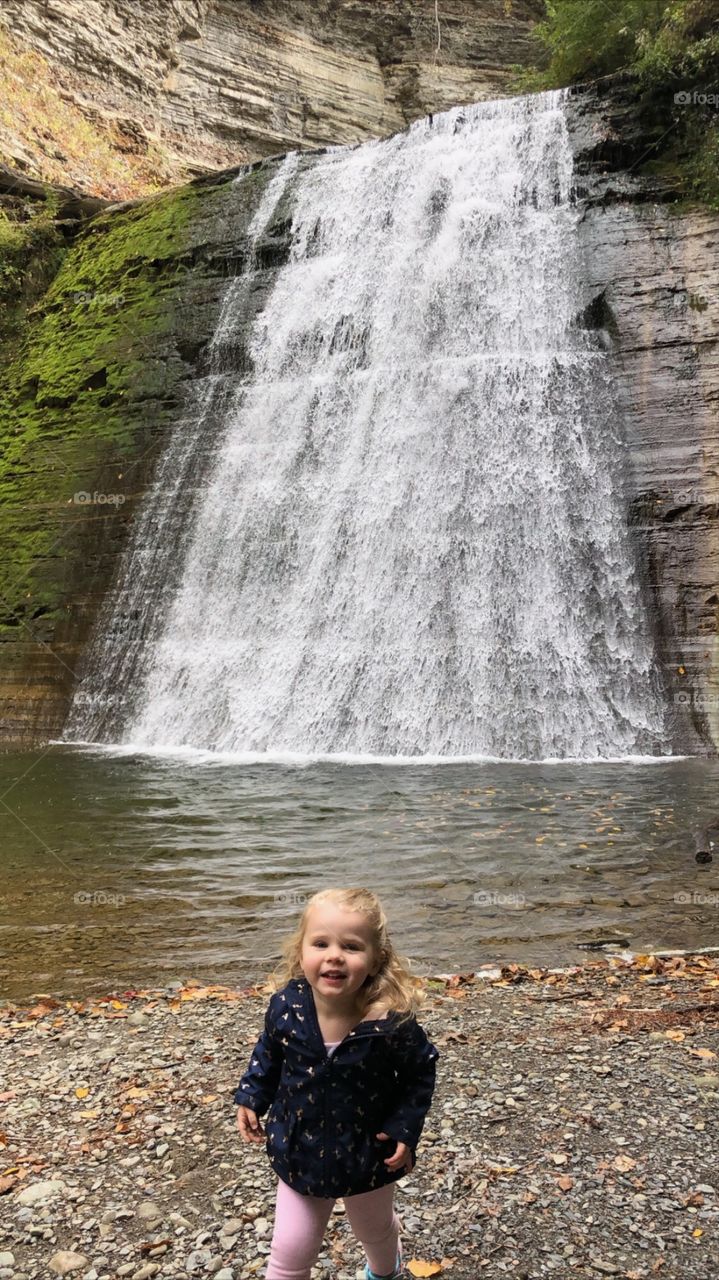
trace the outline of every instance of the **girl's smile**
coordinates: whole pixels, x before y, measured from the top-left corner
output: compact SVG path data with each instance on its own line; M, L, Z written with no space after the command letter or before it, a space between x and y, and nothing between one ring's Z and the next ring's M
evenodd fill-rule
M351 911L327 901L313 905L308 914L301 952L301 967L317 998L319 1006L323 1012L351 1010L355 1002L355 996L366 980L377 969L370 926L363 913Z

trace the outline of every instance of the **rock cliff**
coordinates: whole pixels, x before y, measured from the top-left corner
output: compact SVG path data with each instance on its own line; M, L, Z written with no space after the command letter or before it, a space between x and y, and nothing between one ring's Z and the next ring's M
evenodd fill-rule
M529 35L544 11L543 0L438 0L317 0L142 0L3 0L0 20L21 45L44 56L62 97L108 137L119 153L141 155L151 146L159 150L158 173L164 181L179 182L197 173L303 147L354 142L396 131L425 113L502 94L512 64L531 62L535 52ZM14 132L0 129L0 151L10 163L46 177L47 160L64 151L49 109L42 128L30 135L29 121L17 120ZM65 173L73 183L82 182L77 174Z
M674 714L675 751L714 750L719 743L719 301L719 214L676 203L673 181L640 171L653 143L637 109L636 85L616 77L576 91L568 108L578 182L584 208L580 231L584 249L587 304L582 322L602 330L614 355L618 396L624 420L628 458L628 520L633 529L648 602L660 648L668 700Z

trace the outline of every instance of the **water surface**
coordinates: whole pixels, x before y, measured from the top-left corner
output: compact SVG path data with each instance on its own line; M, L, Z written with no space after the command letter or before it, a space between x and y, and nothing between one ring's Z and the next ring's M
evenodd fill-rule
M576 944L606 937L625 939L634 950L719 944L719 871L695 862L693 832L715 812L719 760L687 759L645 763L458 763L398 765L322 763L289 764L123 754L56 745L33 753L0 755L0 821L2 825L0 992L15 999L43 990L71 997L195 977L242 984L271 967L308 894L328 885L367 884L385 900L396 944L422 972L468 970L486 962L569 963L592 955Z

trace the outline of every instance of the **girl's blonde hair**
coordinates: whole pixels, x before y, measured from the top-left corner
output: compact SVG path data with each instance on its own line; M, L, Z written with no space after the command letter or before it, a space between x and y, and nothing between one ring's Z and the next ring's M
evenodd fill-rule
M268 993L278 990L293 978L302 977L301 954L309 913L313 906L329 902L341 908L362 913L369 923L375 955L380 967L374 977L368 975L357 995L357 1002L363 1018L369 1008L376 1004L400 1014L400 1022L413 1015L426 997L422 981L410 972L408 961L396 952L388 934L387 918L377 895L365 888L332 888L316 892L306 904L296 930L283 945L283 959L269 978L264 990Z

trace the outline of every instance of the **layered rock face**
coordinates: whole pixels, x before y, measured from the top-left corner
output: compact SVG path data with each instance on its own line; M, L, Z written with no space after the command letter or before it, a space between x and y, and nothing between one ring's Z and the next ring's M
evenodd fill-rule
M675 751L715 750L719 742L719 302L719 216L699 209L675 211L672 189L659 180L636 173L649 145L637 112L635 86L617 79L577 91L568 105L579 188L585 204L580 230L584 251L587 305L582 322L603 330L615 360L617 392L626 430L628 519L634 533L649 608L663 664L667 698L673 714Z
M110 123L129 151L157 139L169 153L170 169L178 181L192 174L303 147L355 142L397 131L419 116L458 104L502 95L513 63L531 62L536 53L529 35L544 11L543 0L415 0L317 0L142 0L4 0L0 19L21 42L46 56L65 91L95 121Z

